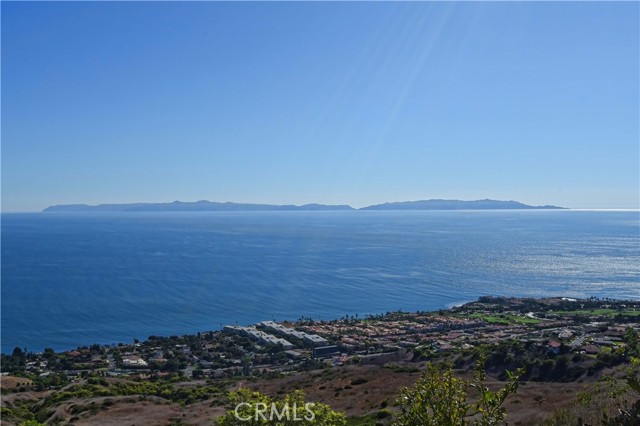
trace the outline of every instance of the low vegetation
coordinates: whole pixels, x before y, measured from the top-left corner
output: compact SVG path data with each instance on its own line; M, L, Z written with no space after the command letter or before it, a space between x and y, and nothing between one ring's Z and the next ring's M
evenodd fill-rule
M304 394L300 391L288 394L279 399L274 399L257 392L252 392L247 389L241 389L230 394L230 410L216 421L218 426L259 426L263 425L276 426L312 425L317 426L346 426L346 417L341 413L334 411L327 405L305 401Z
M485 426L502 424L506 417L506 410L503 405L506 399L510 394L515 393L518 387L518 379L522 374L524 370L519 370L514 373L508 372L509 382L502 388L495 392L490 390L485 383L486 376L483 360L476 362L475 374L472 380L467 380L456 377L450 364L437 366L429 363L426 372L413 387L403 389L398 402L401 411L393 426L466 426L470 425ZM475 390L477 402L471 403L469 393L470 389Z
M556 410L540 426L636 426L640 425L640 384L637 376L630 376L624 381L607 377L580 393L576 399L570 406Z

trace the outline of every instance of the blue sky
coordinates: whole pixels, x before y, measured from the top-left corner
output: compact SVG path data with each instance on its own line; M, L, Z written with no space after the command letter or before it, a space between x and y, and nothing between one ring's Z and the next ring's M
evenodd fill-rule
M639 100L639 3L618 3L160 3L99 2L83 3L2 3L2 211L37 211L51 204L194 200L278 203L343 203L360 206L382 202L436 198L476 199L480 198L513 199L532 204L554 204L578 208L638 208L640 203Z

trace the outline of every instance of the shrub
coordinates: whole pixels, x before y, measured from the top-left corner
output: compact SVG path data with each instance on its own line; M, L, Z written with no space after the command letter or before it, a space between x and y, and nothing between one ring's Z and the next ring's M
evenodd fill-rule
M515 393L518 387L518 378L523 374L524 370L519 368L515 373L508 372L509 380L505 387L495 392L490 391L485 385L484 359L480 359L476 364L476 370L473 380L466 380L455 377L450 363L440 366L429 364L426 372L413 387L403 389L398 402L401 412L395 426L465 426L472 425L483 426L496 425L502 423L507 415L503 404L509 394ZM475 389L479 397L478 401L472 405L469 401L469 388Z

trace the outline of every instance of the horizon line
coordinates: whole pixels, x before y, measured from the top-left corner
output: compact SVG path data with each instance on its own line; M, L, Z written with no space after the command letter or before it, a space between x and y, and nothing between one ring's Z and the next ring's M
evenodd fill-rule
M364 210L368 207L377 206L382 206L392 204L413 203L429 201L460 202L476 202L480 201L507 202L519 203L531 207L535 210L561 210L584 211L640 211L640 206L636 207L573 207L561 206L553 204L544 204L538 205L512 199L507 200L486 198L472 199L440 198L424 198L422 199L376 202L372 204L366 204L354 206L346 203L325 203L315 202L295 203L289 202L285 203L261 202L217 201L212 201L204 199L200 199L195 201L183 201L175 199L171 201L145 201L123 202L103 202L91 204L81 202L58 204L51 204L43 208L33 209L3 210L0 202L0 213L39 213L46 212L46 209L59 206L78 206L97 207L107 205L120 205L124 206L136 204L165 205L177 203L190 204L202 203L223 204L256 205L280 207L285 206L301 207L317 205L331 207L347 207L353 210ZM424 210L479 210L477 209L412 209L417 211ZM524 209L517 209L502 208L498 209L480 209L483 210L526 210ZM410 209L396 209L399 210L412 210Z
M352 210L277 210L271 211L267 210L261 211L247 211L251 213L258 213L263 212L276 213L280 212L284 213L333 212L338 211L342 212L353 211L445 211L545 211L574 211L615 212L640 212L640 208L578 208L566 207L558 208L510 209L506 208L498 209L399 209L377 210L367 210L363 208L369 206L357 207L349 206ZM84 214L89 213L225 213L244 212L231 210L227 211L222 210L184 211L105 211L79 212L68 211L64 212L46 212L43 210L0 210L0 214L16 214L59 213L80 213Z

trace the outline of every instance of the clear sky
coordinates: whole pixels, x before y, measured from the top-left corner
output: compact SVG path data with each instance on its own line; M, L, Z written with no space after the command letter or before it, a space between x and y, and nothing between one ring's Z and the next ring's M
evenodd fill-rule
M513 199L532 204L553 204L578 208L638 208L640 203L639 102L639 3L290 3L141 3L119 2L63 3L15 3L2 1L2 211L36 211L52 204L80 203L193 201L200 200L273 203L346 203L356 207L380 202L437 198L480 199Z

